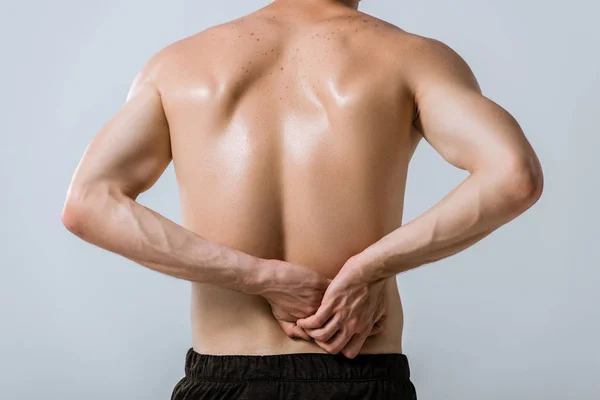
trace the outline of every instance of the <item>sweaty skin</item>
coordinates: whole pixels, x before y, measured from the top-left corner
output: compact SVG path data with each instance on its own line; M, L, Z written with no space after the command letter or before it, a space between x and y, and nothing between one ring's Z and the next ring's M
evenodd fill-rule
M367 338L358 353L402 353L403 311L394 274L454 253L477 241L533 204L541 193L541 171L539 163L518 125L508 113L482 95L468 65L455 53L440 42L415 35L355 9L356 4L329 0L278 0L260 10L173 43L154 55L137 75L124 106L89 144L74 176L63 213L65 226L82 238L153 269L192 282L191 314L194 350L210 354L246 354L325 353L325 349L313 341L289 337L276 319L254 276L266 277L265 260L281 260L308 268L332 280L352 256L368 281L383 280L387 309L385 331ZM450 200L444 199L452 211L434 210L411 225L416 227L408 237L401 229L406 180L409 162L422 136L452 165L472 172L464 190L456 190L469 205L464 213ZM154 184L172 160L177 180L184 229L134 200ZM406 243L402 249L393 243Z

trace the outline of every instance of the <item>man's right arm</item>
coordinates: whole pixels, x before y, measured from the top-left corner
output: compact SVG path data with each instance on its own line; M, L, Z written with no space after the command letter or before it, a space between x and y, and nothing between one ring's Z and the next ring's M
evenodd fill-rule
M206 239L177 224L136 201L140 194L152 187L172 159L169 127L163 108L160 93L153 79L161 66L160 53L148 62L134 80L125 103L111 119L106 123L89 144L77 167L69 188L62 215L62 220L67 229L85 241L125 257L153 270L178 278L193 281L210 283L248 293L257 293L275 272L265 260Z
M136 201L139 195L153 186L172 159L169 127L155 79L157 71L161 69L160 57L156 56L143 68L134 81L125 103L94 137L87 147L77 167L69 187L62 214L62 222L68 230L83 240L129 259L147 268L177 278L195 282L207 283L249 294L262 296L270 303L275 317L289 337L311 338L294 324L296 319L309 315L317 309L323 294L330 280L305 267L280 260L260 258L205 238L179 225Z

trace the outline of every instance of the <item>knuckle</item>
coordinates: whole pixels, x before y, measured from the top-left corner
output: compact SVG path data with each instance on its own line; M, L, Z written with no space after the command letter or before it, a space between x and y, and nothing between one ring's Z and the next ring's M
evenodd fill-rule
M338 318L338 319L333 320L331 323L332 327L337 331L342 330L344 327L342 320Z
M312 336L316 339L322 342L326 342L328 339L327 335L323 334L319 334L314 336Z
M299 309L299 310L302 315L303 313L303 317L309 316L314 314L316 310L313 306L305 306Z
M357 319L353 318L354 319L350 319L347 324L348 328L352 331L356 331L359 326L359 323Z

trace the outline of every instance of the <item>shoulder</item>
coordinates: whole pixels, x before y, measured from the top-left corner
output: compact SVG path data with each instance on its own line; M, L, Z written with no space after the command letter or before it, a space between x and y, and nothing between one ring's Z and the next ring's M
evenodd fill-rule
M422 81L441 82L452 82L467 86L480 92L479 85L472 70L463 57L456 51L445 43L439 40L410 33L404 38L403 49L406 55L407 64L407 72L411 79L417 84Z
M142 65L135 75L128 97L132 96L137 91L150 86L155 87L157 90L162 80L172 67L182 56L185 51L186 44L190 37L186 37L164 46L144 60Z
M217 26L213 26L189 36L184 37L160 48L146 59L136 74L133 81L129 96L142 88L153 87L159 92L162 87L168 85L171 80L178 76L182 75L184 71L189 70L192 65L196 68L202 65L204 60L216 47L215 43L224 39L223 34L224 28Z
M241 45L247 45L258 38L260 34L274 23L270 20L256 16L244 16L221 24L215 25L181 39L163 48L149 60L149 65L164 69L171 67L180 67L188 62L196 63L199 59L204 60L213 57L238 51Z

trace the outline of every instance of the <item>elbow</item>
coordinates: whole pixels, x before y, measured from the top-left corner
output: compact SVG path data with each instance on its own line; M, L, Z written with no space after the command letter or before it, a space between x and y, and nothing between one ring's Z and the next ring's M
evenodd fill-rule
M93 211L96 207L98 195L98 191L93 187L86 188L80 187L76 187L70 186L61 214L61 221L64 227L70 232L83 239L88 234L94 218L94 213Z
M62 209L61 220L64 227L70 232L79 237L83 237L86 233L89 220L89 207L86 203L76 199L67 198Z
M508 161L507 166L503 171L500 185L502 193L508 204L510 209L516 213L519 214L525 211L535 204L540 198L542 194L544 185L544 179L541 166L536 156L534 155L528 158Z
M113 185L104 183L96 183L92 184L80 185L70 187L62 210L61 219L63 225L68 231L85 240L90 241L103 231L106 227L106 224L114 219L114 213L119 211L115 209L131 199L117 187Z

